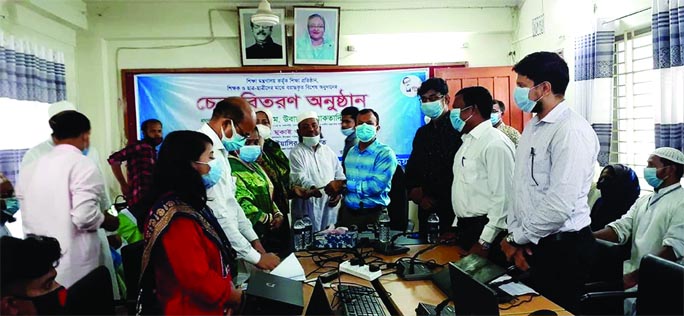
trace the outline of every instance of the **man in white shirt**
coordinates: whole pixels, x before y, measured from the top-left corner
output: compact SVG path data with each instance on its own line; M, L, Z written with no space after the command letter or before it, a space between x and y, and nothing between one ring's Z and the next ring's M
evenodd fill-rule
M306 215L310 217L314 231L318 231L324 229L331 224L335 224L337 220L341 195L329 196L321 189L334 180L346 180L340 161L334 151L326 145L321 143L320 136L320 127L317 114L311 110L298 114L298 126L299 144L291 150L290 155L291 172L290 176L292 185L307 189L303 197L293 200L293 220L300 218Z
M213 142L214 154L222 171L222 175L217 184L207 190L207 204L213 211L230 242L240 258L265 270L271 270L279 264L280 260L275 254L266 252L247 217L235 198L235 184L231 174L231 169L227 159L230 151L237 150L245 145L246 138L256 127L256 114L249 104L240 97L230 97L219 102L214 109L210 121L202 126L198 131L208 136Z
M594 232L596 238L624 244L632 240L631 257L624 269L624 286L626 290L638 284L639 278L639 267L641 259L649 253L673 261L680 260L684 255L684 190L680 183L684 169L684 153L676 149L668 147L662 147L655 150L648 159L648 166L644 171L644 176L647 182L654 188L655 192L641 197L637 200L628 212L619 219L607 225L604 229Z
M507 212L508 234L500 246L508 259L513 261L522 270L530 269L530 278L525 281L542 294L571 312L576 312L588 269L591 265L595 247L595 241L590 229L590 209L587 203L587 196L592 182L599 146L597 135L586 120L570 108L564 97L569 80L567 63L557 54L550 52L537 52L527 56L514 66L513 70L517 73L517 86L514 93L516 103L523 111L537 113L525 127L516 152L512 197Z
M461 132L463 143L455 155L453 166L453 178L451 200L455 216L452 226L456 227L457 244L466 250L488 258L490 248L495 240L506 228L504 207L511 190L515 151L513 143L501 132L492 126L490 121L492 97L489 91L484 87L476 86L465 88L456 93L450 117L452 124L457 131Z
M119 223L117 218L101 210L99 204L104 188L104 182L94 163L84 155L90 143L90 123L86 116L76 111L63 111L50 118L50 125L53 131L52 135L56 145L54 149L25 168L20 173L16 191L22 210L23 227L26 234L42 235L56 238L62 247L63 255L57 268L57 281L67 288L94 269L103 264L101 255L103 250L101 246L97 231L101 227L109 231L115 231L118 227Z

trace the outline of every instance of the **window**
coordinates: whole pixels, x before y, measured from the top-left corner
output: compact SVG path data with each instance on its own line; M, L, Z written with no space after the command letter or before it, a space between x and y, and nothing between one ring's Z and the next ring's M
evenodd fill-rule
M52 132L47 120L49 119L47 109L50 104L34 101L21 101L2 97L0 100L0 136L0 150L28 149L48 139Z
M610 159L611 163L622 163L634 169L637 174L643 191L652 191L643 178L643 170L646 166L648 157L655 148L654 121L653 112L654 108L653 99L654 84L653 79L653 64L652 37L650 29L626 33L617 37L615 43L614 70L614 99L613 128Z

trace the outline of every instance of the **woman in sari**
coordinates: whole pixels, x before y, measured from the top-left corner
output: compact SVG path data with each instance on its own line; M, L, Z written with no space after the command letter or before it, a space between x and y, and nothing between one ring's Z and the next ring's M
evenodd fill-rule
M266 251L275 253L282 257L288 255L290 250L289 228L286 224L285 216L274 201L274 184L261 166L257 162L262 156L263 139L257 129L247 138L245 146L234 152L229 156L229 161L236 186L236 198L248 218L252 223L254 228Z
M216 315L234 312L242 301L242 291L234 287L232 279L234 273L235 253L212 211L206 204L206 189L216 184L222 172L213 159L212 142L206 135L192 131L177 131L169 134L160 150L154 173L153 190L147 200L150 205L150 212L144 233L145 243L142 264L141 295L139 299L139 310L143 313L197 315L211 314Z

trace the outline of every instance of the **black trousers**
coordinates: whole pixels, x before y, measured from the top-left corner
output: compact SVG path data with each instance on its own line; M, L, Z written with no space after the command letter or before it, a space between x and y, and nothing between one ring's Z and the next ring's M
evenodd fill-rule
M351 227L352 225L356 225L359 231L365 231L368 225L372 225L376 224L381 214L385 207L380 206L371 208L355 209L347 207L344 203L340 208L338 213L338 217L336 225L337 226Z
M476 217L462 218L458 218L457 226L454 231L456 236L456 244L464 250L467 251L476 243L477 243L485 225L489 222L487 216L478 216Z
M588 278L588 272L593 263L593 259L596 253L596 242L588 226L577 232L566 232L554 234L541 239L538 244L532 247L533 254L526 259L531 268L529 279L522 281L575 315L579 312L579 298L583 293L584 285Z

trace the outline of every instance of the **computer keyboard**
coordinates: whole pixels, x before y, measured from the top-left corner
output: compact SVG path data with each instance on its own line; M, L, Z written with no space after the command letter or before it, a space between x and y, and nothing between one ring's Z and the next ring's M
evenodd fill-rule
M351 316L383 316L387 314L384 311L383 306L376 292L371 288L359 286L340 285L337 292L343 308L344 315Z

